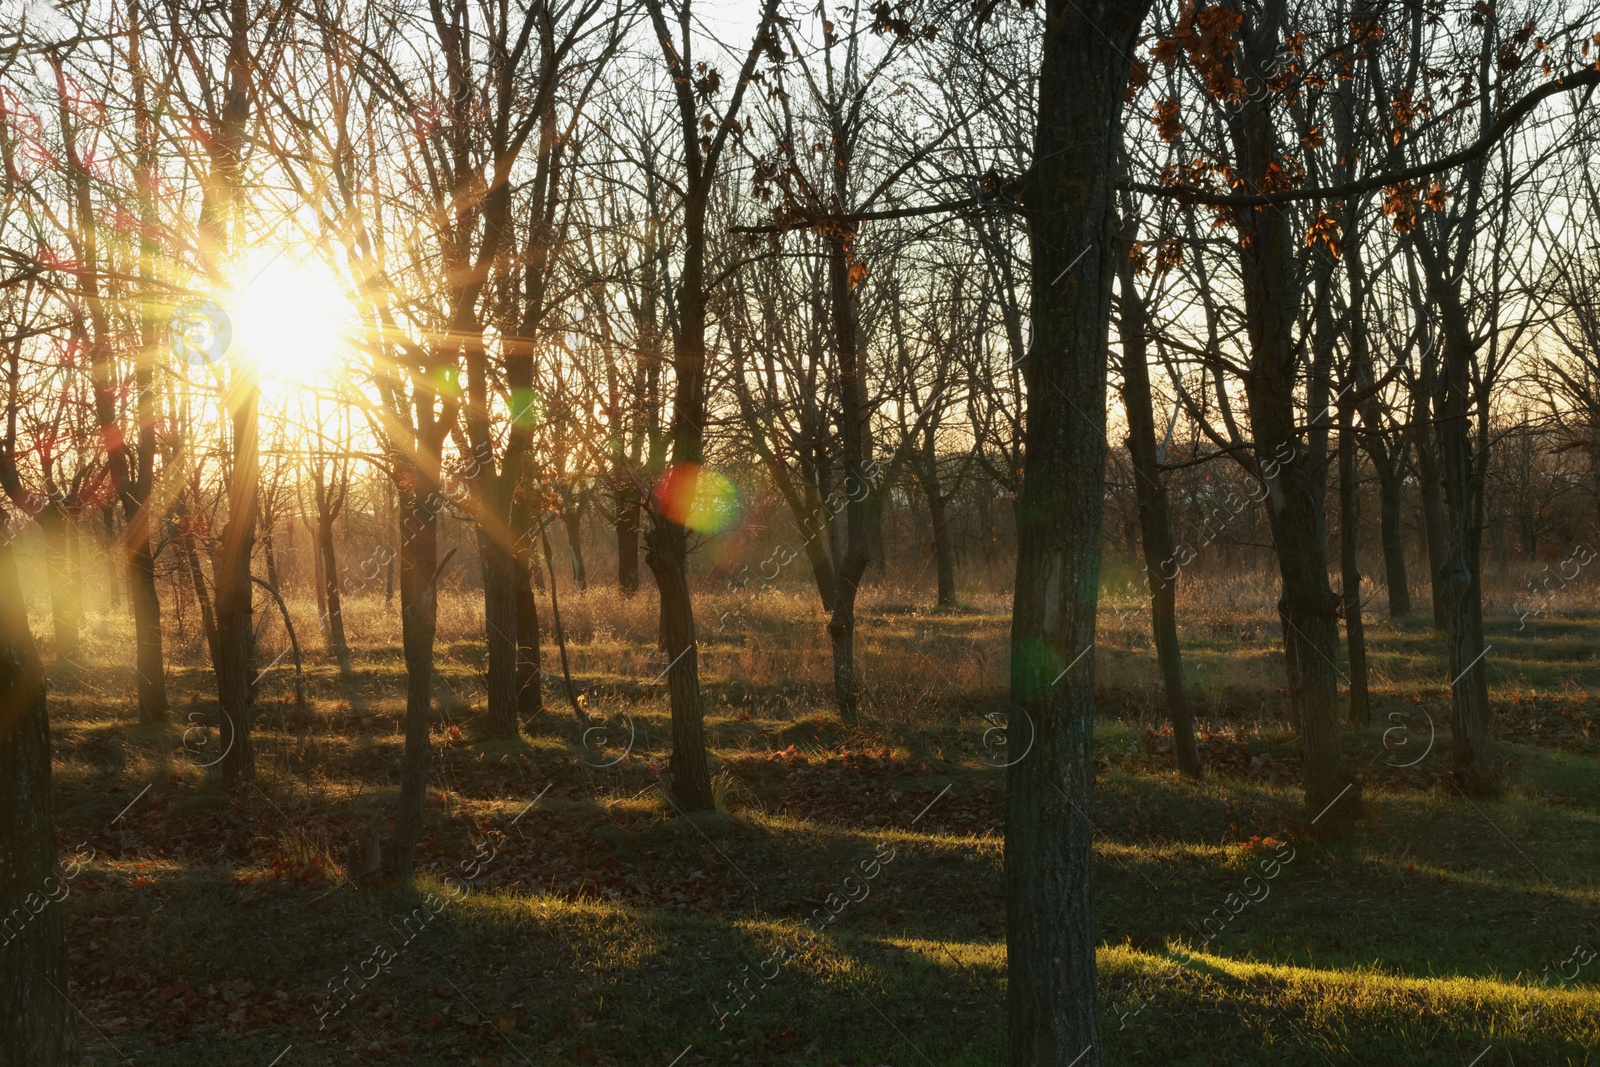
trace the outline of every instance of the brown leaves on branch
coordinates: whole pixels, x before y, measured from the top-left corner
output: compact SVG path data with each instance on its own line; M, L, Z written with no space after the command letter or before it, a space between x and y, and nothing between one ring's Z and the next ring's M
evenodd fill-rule
M929 23L918 30L909 19L906 4L901 3L892 7L886 0L881 0L868 8L874 19L871 28L872 32L880 36L892 35L898 40L904 42L919 36L930 41L935 35L935 27Z
M1342 252L1342 246L1340 242L1340 228L1333 214L1327 210L1318 210L1312 218L1306 230L1305 242L1308 247L1324 247L1333 258L1339 258Z
M1396 233L1407 233L1413 231L1419 223L1421 210L1442 211L1449 197L1442 184L1435 181L1423 194L1420 182L1406 181L1384 188L1383 214L1392 220L1391 227Z
M1136 274L1143 276L1160 277L1183 262L1183 244L1177 237L1165 237L1156 245L1154 256L1149 253L1142 242L1133 242L1128 249L1128 256Z
M716 69L702 63L697 65L697 72L700 76L694 81L694 88L699 101L703 104L708 104L719 91L721 86L720 75Z
M1193 0L1188 0L1171 36L1157 42L1151 51L1152 57L1171 70L1182 52L1213 98L1236 101L1243 97L1243 85L1236 72L1234 60L1238 47L1237 35L1243 19L1243 14L1220 4L1197 5Z
M1176 142L1187 128L1179 117L1180 107L1178 99L1174 96L1158 102L1155 106L1152 121L1163 141L1169 144Z

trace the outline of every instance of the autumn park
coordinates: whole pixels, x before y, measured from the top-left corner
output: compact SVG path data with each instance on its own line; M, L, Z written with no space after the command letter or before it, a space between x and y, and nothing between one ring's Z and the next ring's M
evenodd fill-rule
M0 0L0 1067L318 1067L324 1065L954 1067L1600 1067L1600 1L1533 0Z

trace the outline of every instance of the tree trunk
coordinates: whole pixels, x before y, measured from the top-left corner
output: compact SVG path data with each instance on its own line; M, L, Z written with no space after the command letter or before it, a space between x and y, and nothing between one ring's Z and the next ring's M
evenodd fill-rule
M258 435L258 388L252 383L245 385L233 417L234 466L228 494L229 519L222 531L219 555L214 562L214 582L216 593L217 657L214 663L220 710L221 769L225 780L251 780L255 773L250 717L253 651L253 585L249 577L257 521L259 468Z
M1133 265L1127 254L1134 236L1131 223L1124 223L1127 228L1117 252L1116 271L1120 288L1120 338L1123 357L1122 395L1129 432L1127 445L1132 463L1140 533L1146 573L1145 587L1151 596L1152 633L1162 677L1168 715L1173 727L1175 757L1181 774L1197 779L1203 775L1203 767L1183 686L1181 654L1176 625L1176 584L1180 570L1171 564L1175 557L1167 492L1161 477L1148 364L1148 318L1142 296L1137 290Z
M334 657L341 677L348 677L351 669L351 657L342 616L342 595L339 587L334 538L334 521L332 516L318 519L317 546L323 580L326 616L324 627L328 640L329 653Z
M1498 791L1498 767L1488 747L1490 713L1482 620L1481 585L1481 545L1487 445L1474 449L1471 412L1473 389L1471 370L1477 347L1468 330L1465 309L1449 297L1446 285L1430 285L1444 321L1443 379L1437 396L1434 423L1438 440L1441 481L1447 512L1445 549L1439 570L1451 680L1453 715L1453 770L1458 786L1469 795L1489 795ZM1430 269L1430 282L1435 282L1436 270Z
M1398 442L1395 450L1381 461L1374 457L1374 466L1379 476L1380 531L1384 560L1389 617L1402 618L1410 615L1412 608L1409 593L1401 509L1402 479L1400 471L1403 442Z
M507 738L516 736L518 729L519 690L518 681L518 599L516 566L512 551L480 525L477 531L482 573L488 662L486 682L487 690L486 729L490 737Z
M937 583L937 605L942 608L954 608L957 603L955 550L948 510L948 503L941 494L941 488L934 460L931 474L923 480L932 529Z
M142 508L138 519L128 526L127 568L134 619L136 663L140 724L153 725L164 721L167 706L164 673L164 657L160 602L156 581L155 564Z
M849 243L842 234L832 237L828 266L834 332L838 351L839 370L841 462L845 473L845 501L842 546L835 542L835 597L828 627L833 657L835 701L842 720L851 724L859 718L860 682L854 658L855 604L861 581L874 558L874 541L881 536L881 518L873 499L882 495L869 491L866 469L872 450L869 403L866 389L865 364L860 347ZM853 479L861 484L860 492L847 488ZM830 531L839 529L830 520Z
M1315 261L1314 317L1319 321L1314 337L1295 339L1295 329L1306 294L1296 259L1298 242L1283 211L1256 208L1237 215L1242 239L1239 252L1250 352L1249 371L1245 383L1257 468L1265 487L1268 516L1281 579L1280 617L1282 621L1288 688L1301 735L1306 816L1319 831L1333 838L1347 837L1360 810L1359 788L1343 766L1337 707L1338 601L1329 585L1324 516L1327 476L1328 367L1334 338L1329 328L1332 261ZM1253 191L1269 181L1278 159L1272 100L1249 97L1239 109L1242 178ZM1265 4L1244 37L1244 62L1255 70L1271 69L1281 41L1283 5ZM1312 352L1311 372L1302 380L1303 348L1309 339ZM1302 404L1311 418L1308 428L1297 425L1296 410Z
M684 528L656 514L646 535L646 561L659 588L661 637L669 664L666 671L670 695L672 748L670 758L672 789L677 804L687 811L707 811L715 809L707 761L698 672L698 658L692 604L686 578L687 535Z
M324 638L331 646L331 622L327 597L328 579L316 529L312 527L309 531L312 541L313 573L313 582L317 599L319 625Z
M843 722L855 722L859 718L860 684L854 657L855 617L855 603L859 581L866 566L852 567L847 557L843 570L842 578L837 589L827 628L829 635L832 654L835 702Z
M1354 726L1367 726L1371 720L1366 657L1357 552L1359 511L1357 471L1357 443L1352 424L1353 412L1347 407L1340 410L1339 456L1340 536L1342 590L1349 672L1347 721Z
M575 509L562 511L561 516L571 554L573 574L576 587L579 591L587 590L587 580L582 541L582 512Z
M251 563L258 518L259 456L259 387L251 361L237 353L229 358L227 400L231 418L231 469L227 492L228 519L221 532L220 549L213 561L216 627L213 661L220 710L221 772L227 782L254 778L254 757L250 731L253 637ZM205 180L197 235L201 257L213 281L221 284L230 240L229 229L239 193L245 129L250 114L252 61L249 37L252 17L248 0L228 0L227 76L219 122L212 132L211 172Z
M1008 743L1023 753L1007 770L1005 842L1006 923L1011 1067L1098 1067L1102 1065L1092 909L1090 796L1092 783L1093 663L1087 653L1094 641L1104 487L1104 426L1107 344L1115 242L1113 189L1120 149L1120 118L1131 53L1147 2L1047 0L1038 93L1038 124L1025 198L1032 252L1032 349L1025 365L1027 405L1023 483L1016 506L1018 524L1010 673L1012 700Z
M1445 631L1448 599L1441 571L1445 561L1445 521L1441 490L1441 477L1436 449L1426 426L1419 428L1417 444L1420 496L1424 521L1434 629Z
M630 496L619 502L615 525L618 554L618 584L624 596L630 598L637 593L639 585L639 541L641 508L638 502Z
M78 1062L77 1016L68 998L68 962L64 912L60 902L67 890L58 868L51 779L50 737L43 666L30 631L12 547L0 544L0 1064L33 1067L60 1067Z
M49 588L54 638L54 652L57 662L71 662L76 658L79 646L81 621L72 569L68 556L68 523L61 504L53 499L38 513L37 522L44 539L47 583Z
M267 581L275 589L281 589L281 575L279 569L276 552L275 537L269 529L261 539L265 565L267 570Z
M217 644L218 637L213 606L192 532L186 531L179 534L179 546L202 620L202 632L206 642L208 656L214 667L218 657Z
M430 499L420 501L414 489L401 488L399 498L401 520L400 579L403 649L407 675L404 751L401 764L399 802L390 846L383 863L394 877L410 879L423 818L431 756L430 735L432 683L437 613L435 590L437 575L437 513ZM423 482L413 469L402 485L416 485Z
M518 548L514 554L515 607L517 634L517 663L516 678L518 711L523 718L540 713L543 706L542 697L541 654L538 609L533 587L533 574L536 568L531 536L522 536L517 539Z

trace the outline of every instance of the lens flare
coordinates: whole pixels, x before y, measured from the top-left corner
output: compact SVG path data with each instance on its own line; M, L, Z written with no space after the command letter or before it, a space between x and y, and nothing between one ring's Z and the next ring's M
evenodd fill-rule
M674 465L662 477L654 489L654 496L661 513L670 520L704 535L719 534L731 528L738 521L741 504L739 490L730 478L694 463L687 462Z

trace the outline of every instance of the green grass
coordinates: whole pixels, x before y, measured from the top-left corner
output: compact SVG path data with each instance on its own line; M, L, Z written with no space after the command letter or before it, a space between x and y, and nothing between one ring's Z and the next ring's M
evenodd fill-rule
M986 601L963 613L863 613L863 660L871 691L866 724L845 726L828 709L826 642L818 618L756 615L749 637L711 641L703 670L721 815L685 820L663 796L669 723L658 658L632 622L573 597L573 669L590 711L635 738L626 760L601 768L547 674L547 710L510 743L477 740L482 651L463 633L442 641L435 755L417 890L435 894L478 846L495 850L467 888L408 939L395 926L418 902L399 887L363 889L342 881L343 848L363 823L381 824L393 809L404 679L394 647L365 640L348 683L312 652L307 709L288 704L286 677L263 693L256 784L227 789L181 751L186 712L203 707L209 672L194 664L173 671L174 721L162 730L134 725L126 670L61 673L52 694L61 843L96 849L65 902L83 1041L91 1064L183 1065L384 1063L611 1064L983 1065L1006 1063L1002 846L1004 774L982 764L984 715L1002 706L1007 617ZM1201 617L1186 622L1186 656L1211 776L1192 784L1171 771L1147 639L1110 630L1097 654L1103 712L1096 734L1095 895L1106 1064L1588 1064L1600 1062L1600 959L1552 981L1578 946L1600 946L1600 753L1582 726L1600 679L1600 621L1494 624L1491 677L1508 787L1497 799L1469 801L1444 786L1450 735L1438 641L1424 626L1374 623L1375 724L1345 736L1349 761L1365 775L1366 816L1353 843L1327 851L1307 835L1273 629L1254 617ZM822 932L803 925L875 849L895 855ZM380 944L394 956L325 1027L318 1024L329 982L369 966ZM1406 748L1384 747L1390 712L1407 714ZM1266 879L1262 863L1294 850ZM750 976L746 1008L731 991Z

